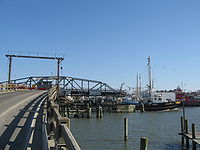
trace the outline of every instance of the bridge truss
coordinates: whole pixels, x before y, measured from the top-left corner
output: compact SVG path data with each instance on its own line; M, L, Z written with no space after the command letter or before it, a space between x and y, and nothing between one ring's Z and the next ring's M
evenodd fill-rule
M120 90L116 90L107 84L100 81L84 79L71 77L65 76L60 76L59 79L59 85L61 89L61 91L65 93L66 95L77 96L111 96L116 97L125 95ZM50 83L51 83L52 86L57 84L57 76L31 76L33 77L28 77L17 79L11 80L10 83L15 84L17 84L21 86L25 86L30 89L34 89L36 88L40 89L41 88L41 84ZM0 82L0 84L9 82L7 81L3 82Z

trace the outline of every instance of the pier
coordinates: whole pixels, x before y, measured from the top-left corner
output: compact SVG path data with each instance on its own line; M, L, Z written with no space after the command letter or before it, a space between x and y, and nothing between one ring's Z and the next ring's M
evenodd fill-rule
M184 119L184 117L181 117L181 132L178 134L181 135L181 143L184 147L184 142L187 149L188 147L189 149L190 143L191 140L192 144L192 149L195 150L197 149L197 145L200 145L200 132L197 132L196 130L196 126L193 122L191 126L191 131L189 131L189 124L187 119Z

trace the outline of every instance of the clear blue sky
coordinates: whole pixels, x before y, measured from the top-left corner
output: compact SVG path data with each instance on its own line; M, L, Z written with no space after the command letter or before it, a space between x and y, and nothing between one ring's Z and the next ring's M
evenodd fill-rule
M186 83L185 89L190 90L200 89L200 10L200 0L194 0L191 1L187 0L20 0L16 1L12 0L0 0L0 65L1 63L0 81L7 79L7 70L8 59L4 56L10 50L16 51L35 52L61 53L65 54L65 59L62 64L63 68L62 75L84 78L100 80L107 83L116 88L123 82L132 87L135 86L136 73L141 73L143 80L143 86L146 86L147 76L147 58L150 54L152 58L153 77L156 89L175 89L181 82ZM23 59L14 59L12 78L16 78L34 75L48 75L55 74L56 64L54 61L47 61Z

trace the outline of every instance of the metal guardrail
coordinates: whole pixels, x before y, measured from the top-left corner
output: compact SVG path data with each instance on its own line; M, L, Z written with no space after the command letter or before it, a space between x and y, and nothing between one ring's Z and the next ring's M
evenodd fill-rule
M53 148L58 149L65 148L71 150L82 150L73 136L70 130L70 119L67 117L62 117L60 113L59 112L59 105L55 103L57 93L56 88L57 87L54 87L48 91L49 98L47 102L47 127L48 141L49 149Z

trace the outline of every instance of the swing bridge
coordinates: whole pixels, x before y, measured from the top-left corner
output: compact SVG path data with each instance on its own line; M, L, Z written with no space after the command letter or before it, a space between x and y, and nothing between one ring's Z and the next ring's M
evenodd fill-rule
M60 76L59 78L59 82L60 92L64 93L65 95L72 96L110 96L117 97L125 95L119 90L117 90L113 88L107 84L100 81L84 79L66 76ZM5 85L5 89L9 85L10 88L17 89L30 89L47 90L57 84L57 76L30 76L32 77L27 77L11 80L10 79L10 83L6 86L7 82L8 81L0 82L0 85Z

